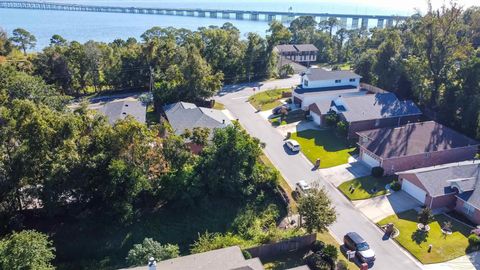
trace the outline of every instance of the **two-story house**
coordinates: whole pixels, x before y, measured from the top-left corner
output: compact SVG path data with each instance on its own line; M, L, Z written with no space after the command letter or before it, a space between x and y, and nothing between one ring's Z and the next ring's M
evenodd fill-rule
M318 49L312 44L286 44L282 45L277 45L273 50L280 56L295 62L302 63L308 63L315 62L317 59Z

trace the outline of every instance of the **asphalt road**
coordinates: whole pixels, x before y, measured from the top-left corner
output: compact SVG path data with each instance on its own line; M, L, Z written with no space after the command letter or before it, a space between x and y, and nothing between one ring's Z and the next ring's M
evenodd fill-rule
M225 87L223 92L216 99L225 105L228 110L237 118L245 129L253 136L266 143L264 151L292 188L300 180L315 182L325 187L338 213L337 222L330 226L331 233L341 242L346 232L355 231L365 238L376 253L376 261L372 268L377 269L400 270L421 269L420 265L407 253L391 240L382 240L383 234L380 230L348 201L327 179L323 179L317 171L312 171L312 164L301 154L288 154L283 147L284 137L272 127L266 120L262 118L248 102L248 97L256 92L269 89L294 86L300 82L297 76L289 79L265 82L260 84L249 84ZM252 86L256 87L254 93Z

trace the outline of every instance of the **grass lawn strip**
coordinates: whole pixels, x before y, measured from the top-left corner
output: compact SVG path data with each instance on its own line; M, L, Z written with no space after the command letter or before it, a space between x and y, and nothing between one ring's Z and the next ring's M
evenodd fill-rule
M399 214L390 216L380 221L378 224L383 225L390 223L394 223L395 227L399 229L400 235L395 240L402 246L418 259L421 263L426 264L438 263L452 260L461 256L466 255L468 246L468 238L471 228L443 214L435 215L435 221L429 224L431 229L428 233L424 233L417 231L417 211L411 210ZM441 227L447 221L451 221L453 234L445 236L441 231ZM429 244L432 244L432 249L430 253L428 251Z
M327 168L336 166L347 163L348 159L355 150L355 147L350 147L347 139L338 137L333 130L307 130L292 134L291 139L298 141L301 146L301 150L314 165L318 157L321 161L320 168Z
M351 200L360 200L367 199L387 194L385 187L388 183L389 184L395 180L396 176L387 176L378 178L371 176L362 177L342 183L338 188L341 192ZM349 190L352 185L355 189L353 193Z
M215 101L213 109L222 110L226 109L225 108L224 104L221 103L217 101Z
M280 101L282 98L282 93L285 92L289 92L292 90L289 88L280 88L282 89L277 89L264 91L253 95L249 98L249 102L258 110L270 110L282 104Z

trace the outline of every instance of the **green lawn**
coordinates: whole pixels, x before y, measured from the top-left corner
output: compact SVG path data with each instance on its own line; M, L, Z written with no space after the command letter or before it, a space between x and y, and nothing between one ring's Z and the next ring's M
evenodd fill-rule
M435 221L429 224L431 229L427 234L417 231L417 213L413 210L390 216L380 221L378 225L384 225L388 223L394 223L396 228L400 230L400 235L395 240L406 249L422 263L425 264L438 263L448 261L467 254L469 231L473 229L442 214L435 216ZM452 234L445 237L440 230L446 220L452 222ZM432 250L429 254L428 249L429 243L433 246Z
M346 139L338 137L333 130L307 130L292 134L291 138L299 142L301 146L301 150L314 165L318 157L321 159L320 168L327 168L347 163L350 156L355 151L355 147L351 147Z
M254 95L253 95L249 98L249 102L258 110L270 110L282 104L280 101L282 98L282 93L285 92L291 92L291 88L284 88L280 89L277 89L260 92Z
M221 103L217 101L215 101L213 109L222 110L226 109L225 108L224 104Z
M393 176L387 176L378 178L371 176L367 176L359 178L342 183L338 188L338 189L351 200L360 200L367 199L378 196L386 194L388 192L385 188L386 185L391 183L397 177ZM355 188L353 193L349 190L352 185Z

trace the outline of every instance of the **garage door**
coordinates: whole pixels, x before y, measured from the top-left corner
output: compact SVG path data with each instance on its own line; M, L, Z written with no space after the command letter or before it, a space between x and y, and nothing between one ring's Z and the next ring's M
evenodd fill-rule
M311 117L312 115L312 119L316 124L321 125L321 118L318 114L311 112L310 113Z
M363 161L369 166L371 167L375 167L380 166L380 162L376 159L372 157L368 154L366 152L362 152L361 159Z
M422 189L415 185L409 181L404 179L402 182L402 190L403 190L419 201L423 204L425 203L425 200L426 192Z

